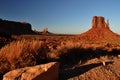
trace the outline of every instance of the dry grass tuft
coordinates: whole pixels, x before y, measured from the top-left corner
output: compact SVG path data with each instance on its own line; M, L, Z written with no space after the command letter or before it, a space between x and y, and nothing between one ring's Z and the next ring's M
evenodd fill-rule
M43 42L41 41L31 40L33 41L24 40L20 40L22 41L13 42L7 45L0 50L0 57L4 58L2 57L6 58L11 64L15 61L14 60L20 59L18 58L25 56L25 53L31 53L31 51L33 55L38 55L38 52L39 50L42 46Z
M65 56L67 57L71 55L71 56L71 57L75 57L73 56L72 55L73 55L77 52L73 51L73 52L71 51L79 48L81 48L81 43L80 42L68 41L63 41L65 42L60 42L62 43L55 48L57 49L52 50L49 54L48 52L48 56L47 54L48 58L55 59L60 59Z
M47 48L44 46L44 42L37 40L30 40L32 41L28 40L19 40L21 41L12 42L4 47L0 50L0 72L1 72L0 74L2 74L10 70L11 70L22 67L28 66L32 66L40 63L40 60L44 59L46 56L46 52Z

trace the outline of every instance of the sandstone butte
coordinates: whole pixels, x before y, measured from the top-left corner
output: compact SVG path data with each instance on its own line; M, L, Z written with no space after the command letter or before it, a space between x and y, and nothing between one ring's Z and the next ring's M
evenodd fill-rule
M120 36L112 31L111 30L109 26L109 20L105 21L104 17L100 16L93 16L92 23L92 28L85 32L79 35L79 39L92 40L116 40L120 39Z

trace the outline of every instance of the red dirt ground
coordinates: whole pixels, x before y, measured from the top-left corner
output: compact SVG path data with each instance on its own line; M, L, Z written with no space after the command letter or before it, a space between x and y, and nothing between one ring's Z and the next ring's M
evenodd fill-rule
M60 80L120 80L120 67L119 69L120 64L119 61L120 63L120 58L116 57L112 58L114 59L104 59L106 63L106 64L104 67L102 60L103 62L103 60L96 58L89 60L85 63L83 64L78 63L77 65L72 66L68 65L70 66L64 66L66 67L62 68L60 75L61 73ZM67 67L69 68L64 68Z

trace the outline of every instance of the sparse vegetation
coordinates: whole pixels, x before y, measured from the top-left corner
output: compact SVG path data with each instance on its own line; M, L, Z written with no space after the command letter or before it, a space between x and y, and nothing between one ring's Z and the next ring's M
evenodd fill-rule
M9 71L14 69L23 67L28 66L32 66L43 63L54 61L58 61L62 64L75 64L79 62L81 62L81 64L87 61L88 60L95 58L104 59L102 58L107 59L110 57L115 55L116 57L119 53L120 48L119 44L116 45L115 43L104 41L99 42L95 41L82 41L77 39L71 38L64 36L66 37L56 37L58 38L52 37L47 37L43 40L38 38L35 38L31 40L30 38L24 39L23 37L21 40L19 39L8 44L2 48L1 47L0 54L0 75L2 78L2 75ZM67 40L68 39L70 40Z
M28 66L32 66L38 64L38 62L41 62L38 60L41 60L45 58L46 54L45 51L48 49L45 49L44 44L42 41L34 40L29 41L31 40L22 40L20 41L12 42L4 47L0 50L0 66L1 64L0 69L1 74L2 74L8 71L18 68Z

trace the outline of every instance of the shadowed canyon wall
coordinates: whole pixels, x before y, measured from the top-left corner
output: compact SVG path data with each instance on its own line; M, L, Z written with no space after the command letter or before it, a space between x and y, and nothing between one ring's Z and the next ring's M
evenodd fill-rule
M24 22L17 22L4 20L0 19L0 33L4 33L12 35L13 34L19 35L22 34L33 34L33 32L31 28L31 24Z

